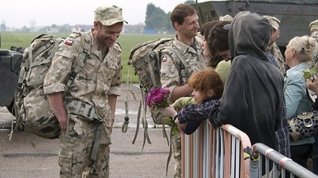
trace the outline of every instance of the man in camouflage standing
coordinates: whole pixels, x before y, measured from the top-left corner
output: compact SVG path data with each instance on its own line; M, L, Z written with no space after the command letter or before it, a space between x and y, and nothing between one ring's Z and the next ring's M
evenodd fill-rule
M93 29L88 32L71 34L65 41L60 44L59 48L54 57L53 62L45 78L44 85L44 92L47 94L51 109L58 120L62 131L60 139L59 164L60 165L60 178L83 177L109 178L109 157L111 140L110 137L114 120L115 107L120 85L121 69L121 48L116 42L123 28L124 21L122 15L122 9L116 6L109 5L100 7L95 10ZM86 56L84 61L78 61L79 56L84 54ZM72 73L76 68L80 68L76 74ZM89 50L82 52L86 45ZM68 78L75 78L71 80Z
M192 93L192 89L186 84L189 77L194 71L198 71L206 67L204 59L202 55L202 51L201 47L202 45L196 37L197 33L199 29L198 16L195 10L192 6L185 4L178 4L173 10L170 17L171 22L176 32L174 40L171 46L163 50L160 74L161 80L161 85L168 87L171 93L169 99L171 103L181 97L188 96ZM171 141L173 145L173 153L175 160L175 166L174 177L176 178L181 177L181 137L179 132L174 134ZM182 58L184 62L180 62L179 58ZM169 48L174 48L174 50L169 50Z
M283 75L284 75L286 70L285 67L285 60L279 48L276 43L276 42L280 35L280 20L277 18L273 16L264 15L263 17L265 17L269 22L272 26L272 33L269 45L269 49L268 49L274 59L272 62L277 66Z

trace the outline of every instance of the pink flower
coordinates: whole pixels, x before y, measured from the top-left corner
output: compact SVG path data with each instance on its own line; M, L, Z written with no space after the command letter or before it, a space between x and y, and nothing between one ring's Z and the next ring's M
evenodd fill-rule
M165 87L163 88L158 88L157 87L150 89L150 90L146 97L146 104L151 108L155 107L159 108L163 108L169 106L168 99L170 93L169 89Z

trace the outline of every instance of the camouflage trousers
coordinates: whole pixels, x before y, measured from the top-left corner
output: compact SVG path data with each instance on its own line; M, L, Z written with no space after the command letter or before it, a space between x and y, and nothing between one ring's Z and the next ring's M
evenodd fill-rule
M96 160L93 161L90 156L92 151L93 144L95 140L95 135L97 128L95 123L89 123L85 121L81 118L77 116L71 115L69 122L68 129L67 133L62 135L60 139L59 165L60 167L60 178L101 178L99 177L108 178L109 176L109 169L110 139L106 142L103 138L97 148L97 153ZM104 130L101 134L105 134Z
M173 156L175 161L174 174L174 178L181 178L181 136L180 132L175 132L172 136L171 142L173 147Z

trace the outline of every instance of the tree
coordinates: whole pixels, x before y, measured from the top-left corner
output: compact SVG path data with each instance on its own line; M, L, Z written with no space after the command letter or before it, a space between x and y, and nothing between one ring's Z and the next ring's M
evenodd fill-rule
M3 22L0 26L0 31L2 31L2 32L6 31L6 24L4 23Z
M169 15L164 12L161 8L157 7L154 4L150 3L147 6L146 13L145 26L145 30L153 32L157 32L161 33L164 32L171 31L171 27L172 29L170 22Z
M20 30L22 32L30 32L30 30L27 26L23 26Z

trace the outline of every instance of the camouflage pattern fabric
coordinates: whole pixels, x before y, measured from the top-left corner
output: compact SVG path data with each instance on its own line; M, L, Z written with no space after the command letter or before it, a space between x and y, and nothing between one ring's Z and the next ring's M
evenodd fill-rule
M175 37L173 42L172 47L177 49L181 53L178 55L182 56L187 66L181 66L180 67L181 63L176 63L176 54L172 54L166 50L162 51L162 58L160 74L161 80L161 85L168 87L172 91L176 86L180 86L186 83L190 76L194 71L198 71L206 68L206 64L204 58L202 54L201 43L199 43L197 39L195 40L194 47L185 44L180 41ZM175 165L174 178L181 178L181 137L180 132L176 132L173 136L171 141L173 145L173 154L175 161ZM180 68L185 68L179 73L178 67L175 67L179 65Z
M167 87L172 91L172 90L175 86L179 86L185 84L192 73L192 72L201 70L202 69L206 68L205 60L202 54L201 44L196 40L195 42L195 46L194 48L187 45L181 42L175 38L172 45L172 48L176 48L180 53L179 55L183 57L184 61L186 64L186 66L180 66L183 64L177 62L175 59L177 59L177 55L172 53L169 53L169 49L167 47L166 49L162 51L162 56L161 67L160 72L161 84ZM180 75L177 67L175 67L179 65L181 68L185 67L185 69L181 71Z
M93 161L89 159L91 150L93 144L97 125L92 124L84 121L84 119L78 116L70 115L69 120L68 132L61 136L60 147L59 159L60 173L60 178L81 177L97 177L95 178L104 177L109 177L109 165L108 167L109 159L109 154L110 152L109 143L101 143L97 155L97 160Z
M174 170L174 178L181 178L181 136L180 132L176 132L176 134L174 135L172 135L171 142L173 146L173 156L175 161Z
M58 138L60 134L60 129L59 124L56 119L53 115L51 111L46 97L43 91L43 85L44 77L48 70L51 64L52 59L54 55L58 48L58 44L64 40L61 38L56 38L52 36L45 35L41 35L36 37L28 48L26 48L23 54L23 63L21 67L19 78L19 85L18 90L16 94L15 104L17 119L17 123L20 128L27 132L46 138Z
M128 64L133 66L135 70L135 72L138 76L140 84L140 87L147 92L153 87L157 87L160 86L160 77L159 73L161 50L165 47L171 45L171 44L173 40L172 38L160 38L160 39L148 41L138 44L132 48L130 54Z
M173 154L175 161L174 174L174 178L180 178L181 176L181 136L179 132L179 131L177 132L173 132L176 133L172 135L172 138L171 142L173 146ZM195 102L193 97L182 97L178 99L171 105L177 110L175 111L179 111L184 107L190 104L194 104L197 102Z
M61 137L60 144L60 159L61 177L80 177L81 171L86 170L85 175L88 177L109 177L109 149L112 122L110 107L108 101L108 95L119 95L119 89L121 82L121 47L117 44L109 48L108 54L103 58L101 53L98 49L96 44L92 40L92 31L80 34L72 34L59 46L60 48L56 54L51 66L44 80L44 94L50 94L60 92L65 92L65 98L66 102L76 101L80 101L89 105L94 106L96 113L102 120L102 132L99 146L97 152L97 161L92 161L89 156L92 151L92 143L95 142L93 135L97 132L95 122L90 122L86 119L78 115L74 118L70 114L69 121L74 121L73 132L71 127L69 133ZM89 42L91 46L90 56L84 64L82 69L77 75L67 91L65 91L66 87L65 81L69 76L72 68L80 51L79 51L84 42ZM63 161L64 157L70 158Z
M271 47L270 46L270 51L274 57L278 66L280 71L281 71L282 74L285 74L286 69L285 68L285 60L279 48L276 43L273 43Z
M311 33L311 37L315 38L318 43L318 30L316 29ZM314 63L317 63L318 61L318 48L317 51L315 54L314 59Z

